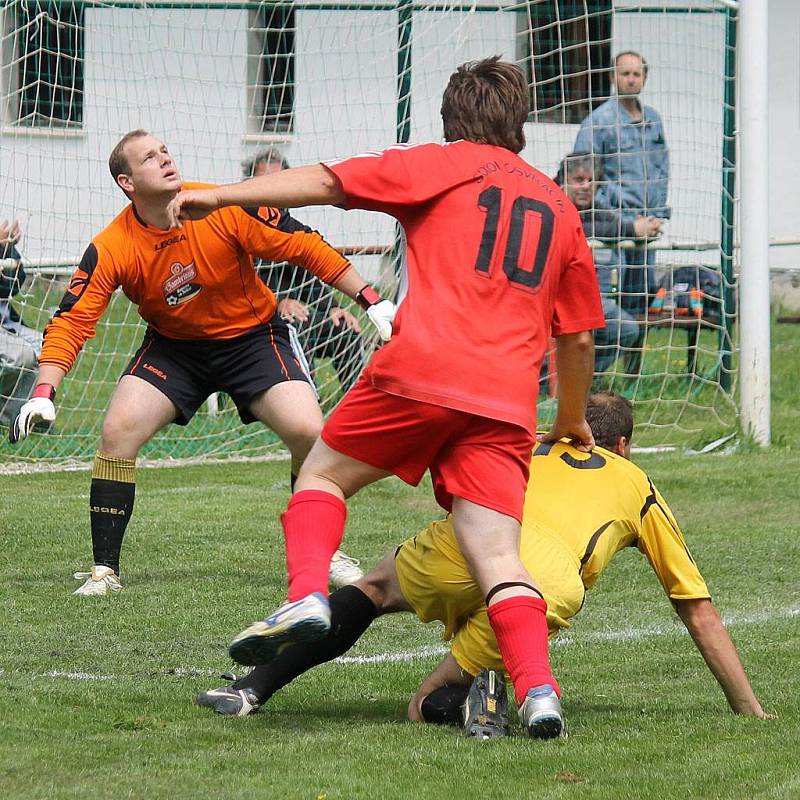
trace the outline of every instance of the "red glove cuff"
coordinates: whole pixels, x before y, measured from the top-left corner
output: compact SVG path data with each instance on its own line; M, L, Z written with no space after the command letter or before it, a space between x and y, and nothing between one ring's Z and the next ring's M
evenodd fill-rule
M53 385L46 383L39 383L34 389L31 395L31 398L44 398L53 401L56 395L56 391Z
M365 310L374 305L382 301L382 299L378 293L370 286L366 284L356 295L355 300Z

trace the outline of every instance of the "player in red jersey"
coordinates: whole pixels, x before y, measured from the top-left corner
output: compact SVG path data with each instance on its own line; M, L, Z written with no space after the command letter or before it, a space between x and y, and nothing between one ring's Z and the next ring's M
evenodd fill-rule
M593 363L592 330L604 324L593 264L577 211L553 182L519 157L527 112L527 86L519 68L493 58L460 67L451 77L442 101L445 144L402 146L205 191L181 192L169 207L174 221L196 219L230 204L270 203L285 207L326 203L389 213L400 221L406 232L409 291L394 320L392 340L382 348L331 417L300 472L296 490L283 517L289 574L289 603L235 638L229 652L240 663L268 663L285 644L325 636L331 623L323 568L343 536L346 513L344 500L364 486L392 473L415 485L429 468L438 502L452 514L458 542L471 571L485 595L489 618L514 686L524 726L533 737L550 738L564 730L558 688L549 663L544 600L519 558L519 525L535 428L537 377L549 334L557 336L560 391L558 416L548 440L568 436L589 450L594 442L584 416ZM362 302L376 299L362 291Z
M165 209L184 184L165 143L140 128L124 135L108 158L111 176L131 202L89 245L47 330L41 355L37 385L8 432L12 442L25 438L37 420L55 420L55 394L119 286L148 325L143 342L118 383L105 416L99 450L95 457L89 500L94 563L91 573L76 573L86 582L74 593L87 597L120 591L119 562L124 534L133 510L135 494L135 461L141 446L169 423L186 425L211 392L225 391L232 396L244 424L260 420L279 435L290 451L297 470L322 428L322 415L311 385L292 349L286 324L274 315L278 301L255 273L252 256L298 264L352 297L366 284L350 263L316 233L275 207L227 208L185 228L177 235L170 227Z

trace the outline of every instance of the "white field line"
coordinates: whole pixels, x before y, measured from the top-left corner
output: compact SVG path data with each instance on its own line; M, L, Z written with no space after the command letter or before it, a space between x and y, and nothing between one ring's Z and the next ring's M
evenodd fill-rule
M578 642L582 643L633 642L657 637L685 635L687 631L679 624L638 627L630 626L617 630L587 632L578 636L563 635L552 641L551 646L561 647L570 646ZM446 654L450 649L443 646L426 646L410 650L362 656L342 656L333 661L339 665L374 665L412 662ZM728 627L740 627L761 624L776 620L789 619L800 616L800 605L766 610L744 615L724 615L723 620ZM116 676L81 672L50 671L45 673L28 675L28 677L62 678L79 681L112 681ZM189 667L176 667L163 670L162 674L183 677L217 677L220 670ZM0 677L8 672L0 667Z
M224 465L234 463L259 463L271 461L288 461L290 457L288 451L279 451L256 456L234 456L223 458L205 457L201 456L190 458L149 460L145 459L138 459L136 464L137 468L175 468L188 466L209 465ZM40 461L26 462L14 462L6 464L0 464L0 475L15 476L42 473L88 471L92 469L92 461L69 460L62 462L44 462Z

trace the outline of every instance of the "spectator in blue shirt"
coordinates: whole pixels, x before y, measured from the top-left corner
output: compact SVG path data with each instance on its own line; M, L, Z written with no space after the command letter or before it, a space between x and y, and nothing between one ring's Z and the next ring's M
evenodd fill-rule
M669 172L669 156L662 120L656 110L639 100L647 78L648 69L646 60L635 51L624 51L616 56L614 75L616 94L589 114L581 125L574 147L574 151L588 151L602 158L602 180L594 201L597 207L617 211L624 221L632 221L638 217L652 217L662 221L670 218L670 209L667 203ZM621 276L622 307L634 314L646 312L649 294L655 283L653 272L655 254L644 245L624 252L625 267Z

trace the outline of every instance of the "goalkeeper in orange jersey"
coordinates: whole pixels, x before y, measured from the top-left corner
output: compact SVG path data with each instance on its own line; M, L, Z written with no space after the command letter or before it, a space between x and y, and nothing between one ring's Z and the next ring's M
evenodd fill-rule
M645 556L735 712L765 717L733 644L713 604L706 585L669 508L646 474L629 460L633 420L630 403L620 396L600 392L589 397L586 417L598 446L590 455L565 442L538 444L533 454L522 524L521 557L546 598L549 635L556 636L583 607L585 595L618 552L633 546ZM260 666L231 685L202 692L197 702L222 714L252 714L279 689L310 668L340 655L352 646L379 614L411 610L424 622L443 621L445 639L453 638L451 650L420 686L407 710L412 721L458 722L474 676L478 676L466 705L466 732L484 736L505 734L505 690L499 673L493 691L483 670L504 670L483 597L458 548L450 517L432 524L399 547L361 581L331 594L332 625L326 640L288 647L269 665Z
M291 453L294 476L322 428L322 416L314 391L290 343L287 326L276 314L277 299L256 275L252 257L300 265L351 298L358 298L366 283L353 266L315 232L279 209L230 207L187 225L179 232L170 229L166 208L181 188L203 185L184 183L166 144L142 129L128 132L112 150L108 164L114 180L131 202L88 246L45 336L36 388L9 429L11 443L27 437L36 421L54 421L56 392L116 291L120 286L148 325L141 347L130 361L113 394L103 424L100 447L95 457L89 499L94 567L75 594L101 595L120 590L119 561L123 537L134 507L136 457L143 445L170 422L186 426L208 395L221 390L232 396L243 424L259 420L279 435ZM371 288L369 294L375 301L366 311L385 339L391 335L392 303L378 299Z

